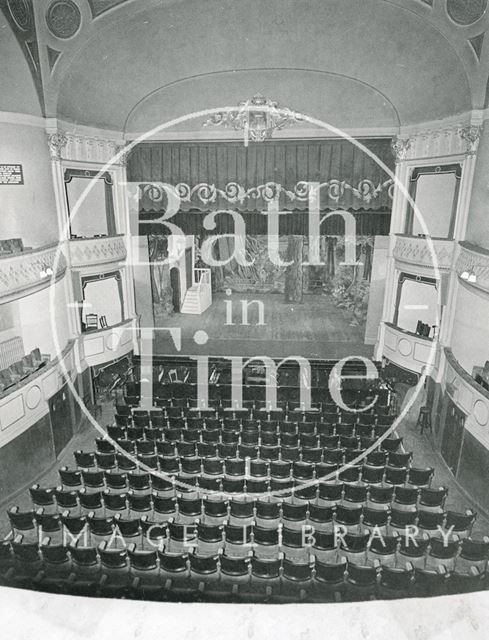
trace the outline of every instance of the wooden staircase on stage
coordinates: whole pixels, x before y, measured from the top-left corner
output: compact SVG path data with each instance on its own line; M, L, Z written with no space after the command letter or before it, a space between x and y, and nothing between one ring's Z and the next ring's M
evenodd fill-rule
M194 284L187 290L183 304L181 309L181 313L199 315L203 313L212 303L211 277L211 273L210 269L202 269L196 268L194 271Z

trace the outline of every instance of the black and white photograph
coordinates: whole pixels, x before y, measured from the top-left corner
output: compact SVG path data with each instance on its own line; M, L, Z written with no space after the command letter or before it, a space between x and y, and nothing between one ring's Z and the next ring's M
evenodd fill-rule
M0 0L0 629L11 640L120 640L160 636L186 640L270 639L457 640L486 638L489 616L489 40L489 0Z

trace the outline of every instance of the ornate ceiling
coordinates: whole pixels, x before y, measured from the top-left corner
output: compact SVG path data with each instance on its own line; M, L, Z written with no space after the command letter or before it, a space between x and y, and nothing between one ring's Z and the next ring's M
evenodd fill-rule
M12 102L17 99L19 111L35 112L27 95L26 78L20 78L20 51L30 73L42 114L88 125L138 132L193 110L234 105L260 91L283 105L326 120L337 126L392 126L436 119L485 106L489 56L485 35L489 22L488 0L255 0L0 0L0 53L5 61L0 68L0 83L11 90L8 97L0 97L0 109L13 111Z

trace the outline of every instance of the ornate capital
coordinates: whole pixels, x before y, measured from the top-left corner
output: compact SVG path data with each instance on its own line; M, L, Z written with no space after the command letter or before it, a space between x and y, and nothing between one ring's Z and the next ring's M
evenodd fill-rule
M406 159L408 151L411 147L411 140L408 138L403 138L396 136L392 141L391 147L397 163L398 162Z
M116 145L114 148L114 154L117 155L120 153L119 159L117 163L121 166L126 167L127 163L129 152L125 150L127 145L123 144L124 145Z
M60 160L63 148L68 144L68 137L62 132L58 132L47 135L51 158L55 160Z
M469 125L464 127L459 130L459 134L462 140L466 141L467 149L467 155L472 156L476 155L478 149L480 137L483 129L483 125Z

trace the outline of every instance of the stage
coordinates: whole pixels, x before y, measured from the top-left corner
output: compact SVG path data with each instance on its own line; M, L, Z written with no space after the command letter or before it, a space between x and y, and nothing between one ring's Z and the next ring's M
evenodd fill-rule
M305 357L309 359L337 359L354 355L372 358L373 346L364 344L365 325L353 325L351 313L337 307L329 296L322 294L305 294L301 304L284 302L284 294L266 294L234 293L229 296L223 293L214 294L213 304L201 315L176 314L161 321L155 329L154 355L197 355L250 357L255 356L268 356L274 358L281 358L292 355ZM259 312L257 303L249 305L247 324L242 324L242 300L249 302L256 299L263 304L264 325L258 325ZM170 334L165 328L180 329L181 349L177 350ZM205 332L208 336L207 344L197 344L194 338L197 331ZM230 324L230 304L232 309L232 324Z

